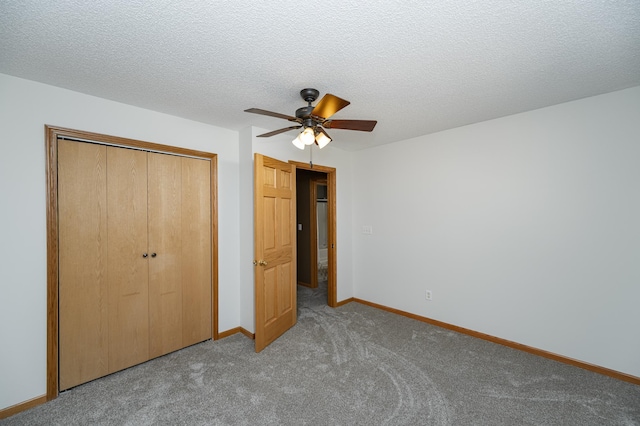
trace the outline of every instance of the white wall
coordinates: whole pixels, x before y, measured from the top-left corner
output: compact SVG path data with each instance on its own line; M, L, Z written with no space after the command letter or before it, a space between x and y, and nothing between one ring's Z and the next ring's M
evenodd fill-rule
M0 288L0 409L46 394L46 226L44 125L47 124L217 153L218 157L219 283L219 330L223 331L237 326L240 321L240 296L238 282L239 177L238 132L228 130L65 90L0 74L0 128L2 132L0 163Z
M295 136L294 132L284 134L268 138L256 138L257 135L273 130L251 127L240 132L241 213L240 211L241 264L240 268L242 303L241 311L242 327L254 333L254 296L253 236L253 153L259 153L286 162L290 160L301 162L310 162L310 151L308 147L303 151L294 147L291 141ZM337 216L337 300L341 301L353 296L352 273L352 204L351 200L352 176L351 169L352 153L333 148L329 145L321 150L313 149L313 164L336 168ZM338 140L339 134L334 135L334 139Z
M354 156L353 221L354 292L357 297L640 377L640 310L637 305L640 300L640 86L630 89L493 120L359 152ZM362 225L372 225L373 235L362 235ZM433 291L433 301L425 301L425 290Z

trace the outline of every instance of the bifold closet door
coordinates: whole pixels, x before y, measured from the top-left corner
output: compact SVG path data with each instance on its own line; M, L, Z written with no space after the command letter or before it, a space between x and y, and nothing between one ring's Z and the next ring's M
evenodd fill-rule
M148 179L149 280L150 358L156 357L211 338L211 288L210 163L204 160L153 153L148 153Z
M211 207L211 188L210 161L183 157L181 161L182 165L182 226L181 230L182 240L183 313L183 345L188 346L212 338L212 273L211 220L212 216Z
M182 168L181 157L156 153L148 153L148 209L149 253L149 284L150 358L156 357L182 348L183 314L182 300L183 296L181 231L182 217Z
M130 149L107 147L107 226L108 246L107 267L109 302L108 306L109 328L109 372L114 372L149 360L149 293L148 288L150 255L148 247L147 212L147 152Z
M109 331L107 273L107 196L106 191L107 173L107 150L105 146L59 140L58 148L59 286L59 389L64 390L109 373L108 351Z
M211 163L206 160L89 143L58 140L59 289L59 389L63 390L199 342L212 338Z

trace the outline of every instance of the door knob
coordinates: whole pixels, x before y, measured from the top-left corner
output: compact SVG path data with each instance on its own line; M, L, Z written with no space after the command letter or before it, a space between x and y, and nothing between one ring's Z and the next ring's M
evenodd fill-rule
M254 265L265 266L269 263L268 262L264 260L256 261L255 259L253 262Z

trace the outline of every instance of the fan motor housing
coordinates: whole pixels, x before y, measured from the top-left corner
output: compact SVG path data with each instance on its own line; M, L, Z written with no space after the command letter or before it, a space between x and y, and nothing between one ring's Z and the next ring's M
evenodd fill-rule
M313 106L309 106L305 107L297 108L296 113L296 118L304 119L310 117L312 112L314 108Z

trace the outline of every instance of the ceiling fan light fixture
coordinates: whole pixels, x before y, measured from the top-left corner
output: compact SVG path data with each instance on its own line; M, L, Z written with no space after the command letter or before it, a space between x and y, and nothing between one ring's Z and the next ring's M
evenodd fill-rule
M297 135L297 136L292 142L295 147L301 150L304 150L305 148L305 144L301 139L301 137L302 133L301 133Z
M332 139L322 132L318 132L317 136L316 134L315 140L319 148L321 149L327 145L332 141Z

